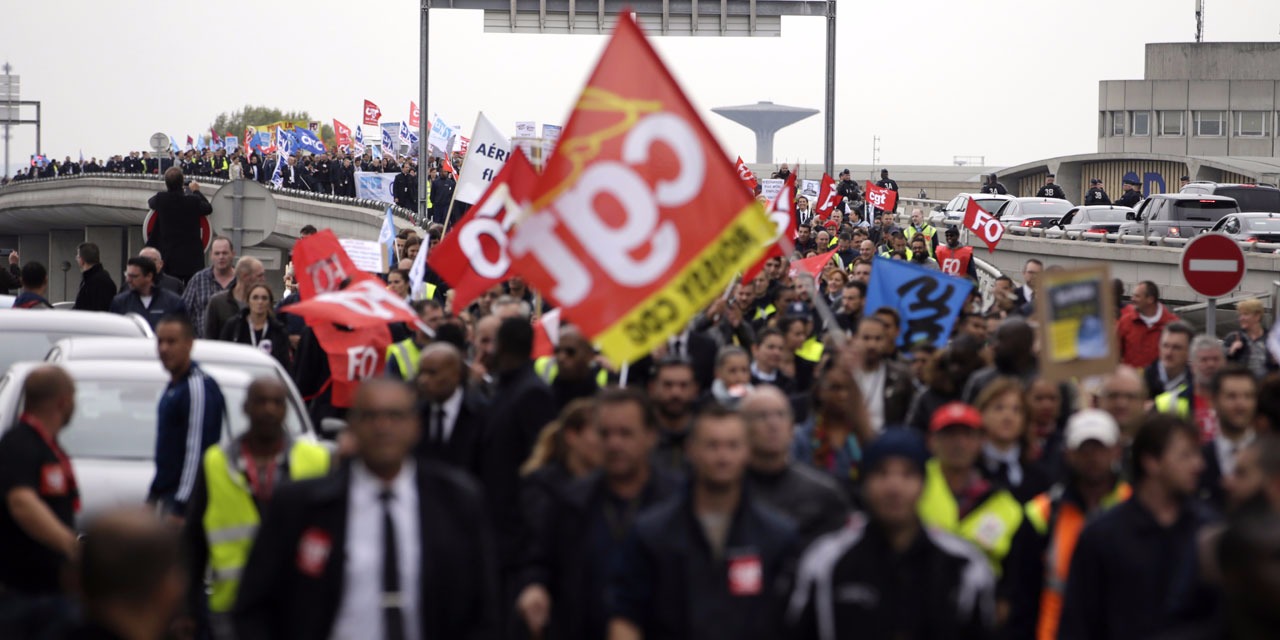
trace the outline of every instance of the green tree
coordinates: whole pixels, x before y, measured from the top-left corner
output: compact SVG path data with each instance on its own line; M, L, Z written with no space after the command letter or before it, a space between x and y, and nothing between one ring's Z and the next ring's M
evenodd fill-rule
M229 132L238 137L242 137L246 126L259 125L280 121L310 121L314 120L307 111L285 111L275 108L264 106L247 105L243 108L230 112L225 112L217 116L210 126L222 136L225 132ZM331 124L322 124L320 135L322 140L328 149L333 149L335 145L335 135Z

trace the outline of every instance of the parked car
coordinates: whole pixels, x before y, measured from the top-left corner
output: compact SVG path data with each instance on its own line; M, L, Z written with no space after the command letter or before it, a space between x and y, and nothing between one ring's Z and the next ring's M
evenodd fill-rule
M1151 239L1153 245L1164 237L1189 238L1209 230L1223 217L1241 211L1234 199L1221 196L1181 193L1177 194L1152 194L1137 208L1135 220L1122 224L1118 233L1122 236L1136 235Z
M294 403L300 405L304 404L288 371L283 368L275 358L252 346L215 340L198 339L193 344L192 359L202 365L223 366L243 371L253 378L265 376L276 376L284 383ZM158 362L158 356L154 341L134 338L113 338L94 337L90 338L71 338L57 341L43 358L49 362L62 363L95 360ZM308 430L312 430L309 417L303 412Z
M1223 217L1211 230L1225 234L1240 242L1280 243L1280 213L1270 212L1244 212L1246 213L1233 214Z
M1069 212L1074 206L1067 200L1052 198L1023 197L1016 198L1005 206L998 217L1006 226L1011 226L1048 228L1057 225L1061 218Z
M88 336L110 336L155 339L150 325L142 317L135 314L127 315L82 311L55 310L28 311L22 310L0 312L0 373L15 362L25 360L42 360L53 344L65 338ZM151 352L156 349L152 343Z
M1127 221L1136 220L1136 213L1134 209L1128 207L1113 205L1086 205L1072 208L1061 218L1056 226L1065 231L1076 231L1090 233L1117 233L1120 227Z
M1203 181L1195 181L1181 188L1180 193L1189 194L1214 195L1228 197L1235 199L1241 211L1254 212L1273 212L1280 213L1280 189L1269 185L1242 184L1238 183L1219 183Z
M120 505L139 505L144 502L154 473L157 404L169 380L169 375L157 361L76 361L61 363L76 383L76 408L69 426L58 439L71 459L78 483L82 503L81 518ZM247 419L241 409L253 375L232 368L208 365L203 369L219 383L227 407L223 438L241 434L248 429ZM27 375L36 367L45 363L24 361L12 365L0 381L0 429L12 428L21 410L22 388ZM311 437L304 407L292 401L285 415L285 428L294 437Z
M942 224L950 226L957 226L962 224L970 199L976 201L978 206L994 216L999 217L1000 213L1007 204L1015 200L1014 196L991 194L980 194L961 193L941 208L941 218L936 216L933 218Z

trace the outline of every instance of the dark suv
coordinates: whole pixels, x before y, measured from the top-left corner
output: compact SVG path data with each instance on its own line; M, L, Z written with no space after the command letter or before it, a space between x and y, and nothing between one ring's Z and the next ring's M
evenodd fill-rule
M1240 212L1239 207L1234 199L1222 196L1181 193L1177 194L1157 194L1149 196L1137 209L1136 218L1122 225L1119 230L1119 236L1134 235L1147 237L1157 241L1162 237L1189 238L1209 230L1225 215Z
M1228 197L1235 199L1240 210L1244 212L1267 212L1280 213L1280 190L1273 186L1267 185L1224 183L1218 183L1202 181L1195 181L1181 188L1181 193L1188 194L1214 195Z

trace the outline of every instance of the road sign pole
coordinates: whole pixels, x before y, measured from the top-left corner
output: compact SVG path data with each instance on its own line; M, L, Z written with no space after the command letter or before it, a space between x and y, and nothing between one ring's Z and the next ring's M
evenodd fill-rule
M1216 322L1217 298L1209 298L1207 302L1206 333L1207 334L1216 338Z

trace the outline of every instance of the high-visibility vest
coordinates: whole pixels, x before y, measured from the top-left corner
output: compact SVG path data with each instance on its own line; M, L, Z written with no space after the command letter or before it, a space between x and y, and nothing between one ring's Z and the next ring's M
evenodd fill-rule
M918 233L925 235L927 250L931 258L934 257L934 238L936 234L936 230L931 224L926 223L923 229L917 230L913 225L908 225L903 234L909 243L914 235Z
M1189 398L1183 396L1186 386L1182 385L1172 391L1166 392L1157 396L1154 402L1156 412L1176 415L1183 419L1188 419L1191 414L1191 403Z
M772 303L763 308L757 308L752 320L760 320L769 318L776 313L776 307Z
M553 356L541 356L535 360L534 365L535 373L547 383L551 384L558 375L558 364ZM608 386L608 370L601 368L596 373L595 378L597 385L601 388Z
M260 516L243 473L230 464L221 445L214 445L205 451L203 462L208 501L202 520L209 549L209 564L212 575L209 607L212 612L230 612L234 604L242 571L248 559L260 520ZM289 474L291 481L323 476L329 471L330 457L328 450L312 441L297 441L291 447L288 458Z
M902 249L905 253L907 261L909 261L912 259L913 253L910 249ZM879 254L885 258L891 258L892 254L892 251L886 251Z
M1009 552L1015 535L1021 525L1024 515L1024 508L1011 494L1008 490L1000 489L991 494L979 505L963 517L959 518L959 507L936 459L930 459L926 465L925 487L917 506L918 515L924 523L956 535L972 543L987 556L997 577L1002 573L1002 562Z
M811 362L819 362L824 352L824 344L816 338L810 337L800 348L795 351L796 356Z
M437 285L432 283L425 283L425 299L434 299L437 289Z
M1037 640L1056 640L1071 560L1080 534L1090 518L1130 498L1133 489L1126 483L1120 481L1113 490L1101 500L1095 514L1084 514L1076 503L1061 499L1064 489L1059 485L1026 503L1025 511L1027 519L1040 535L1048 535L1048 544L1043 558L1044 566L1044 581L1040 601L1039 621L1036 633Z
M388 346L385 355L385 360L389 369L394 362L400 362L398 370L402 373L404 380L411 380L415 378L419 368L421 350L411 337Z

